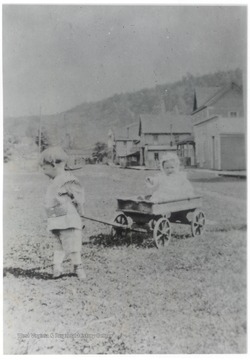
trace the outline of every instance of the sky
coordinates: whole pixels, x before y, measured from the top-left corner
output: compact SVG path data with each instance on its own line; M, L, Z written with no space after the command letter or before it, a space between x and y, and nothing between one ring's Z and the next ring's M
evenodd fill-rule
M246 58L246 15L247 11L245 6L200 6L140 5L46 5L2 5L2 26L3 104L4 116L19 116L38 115L41 109L43 115L65 111L84 102L97 101L107 98L117 93L131 92L177 81L187 74L200 75L244 67Z

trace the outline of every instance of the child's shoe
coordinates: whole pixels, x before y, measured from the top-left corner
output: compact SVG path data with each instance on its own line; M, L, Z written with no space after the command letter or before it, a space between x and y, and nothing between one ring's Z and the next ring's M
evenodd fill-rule
M79 280L83 280L86 279L86 274L84 270L82 265L74 265L74 271L76 274Z
M57 278L61 276L62 274L62 267L57 265L54 265L53 272L53 278Z

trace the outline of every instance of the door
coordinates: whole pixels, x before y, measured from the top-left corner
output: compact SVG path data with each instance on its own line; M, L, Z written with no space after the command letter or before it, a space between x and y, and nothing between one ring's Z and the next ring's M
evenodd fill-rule
M221 170L246 170L246 149L245 138L244 134L221 134L220 138L221 148Z

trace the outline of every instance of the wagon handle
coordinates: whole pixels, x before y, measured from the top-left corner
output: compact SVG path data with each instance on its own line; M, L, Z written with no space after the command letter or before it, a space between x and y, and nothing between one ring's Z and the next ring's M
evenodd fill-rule
M81 218L97 222L107 225L109 225L118 228L125 229L125 230L127 229L134 232L143 233L147 233L147 230L145 229L136 229L129 227L131 226L119 224L115 222L110 222L98 219L85 216L81 216Z

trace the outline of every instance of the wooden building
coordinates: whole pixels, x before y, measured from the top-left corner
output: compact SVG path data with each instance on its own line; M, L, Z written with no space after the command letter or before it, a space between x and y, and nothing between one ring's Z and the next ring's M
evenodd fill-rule
M140 164L151 168L155 168L159 167L159 163L162 156L169 151L177 152L177 145L179 141L183 140L192 134L192 128L191 117L187 115L182 115L176 112L166 112L165 114L155 115L147 115L149 114L140 115L139 129L140 143Z
M231 83L223 88L196 88L194 95L194 110L191 115L194 128L194 132L196 151L196 159L198 167L203 168L221 170L246 170L246 143L245 139L246 129L246 122L244 114L243 89L234 83Z
M124 167L129 166L135 166L140 164L140 151L139 126L138 121L122 128L117 131L114 136L115 148L116 159L115 161L119 164Z

